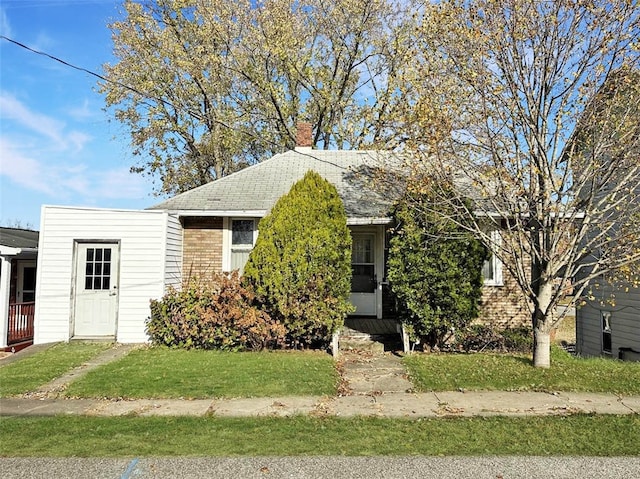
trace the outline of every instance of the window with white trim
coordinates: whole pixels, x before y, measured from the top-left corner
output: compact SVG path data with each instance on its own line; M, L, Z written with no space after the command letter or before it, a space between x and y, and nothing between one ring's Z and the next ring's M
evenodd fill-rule
M482 269L482 273L485 285L492 286L503 286L502 262L496 255L490 252L490 256L484 263ZM497 249L501 243L501 236L498 230L491 231L491 240Z
M601 311L602 337L602 350L603 354L611 355L612 351L612 342L611 319L611 312Z
M241 274L255 243L255 219L231 219L231 249L230 262L231 270L239 270Z

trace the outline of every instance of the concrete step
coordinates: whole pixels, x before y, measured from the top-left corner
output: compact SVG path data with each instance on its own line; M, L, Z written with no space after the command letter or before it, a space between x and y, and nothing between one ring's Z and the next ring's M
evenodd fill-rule
M369 337L353 336L345 336L341 335L339 339L339 350L345 351L348 350L355 350L377 352L384 352L385 347L383 343L371 339L370 335L366 335Z

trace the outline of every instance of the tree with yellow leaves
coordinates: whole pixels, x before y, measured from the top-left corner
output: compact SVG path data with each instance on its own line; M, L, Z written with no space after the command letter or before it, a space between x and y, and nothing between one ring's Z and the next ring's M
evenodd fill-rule
M419 124L418 132L430 132L429 136L412 136L410 145L415 153L414 171L430 177L430 184L455 184L459 196L473 199L472 208L442 208L442 204L467 204L443 194L433 205L434 212L451 212L449 218L474 232L499 257L530 303L534 336L534 366L550 367L550 333L564 317L553 312L567 291L570 304L577 304L594 278L623 274L626 280L637 281L640 268L640 83L638 74L640 25L637 1L564 0L550 1L526 0L446 0L426 7L417 40L422 55L415 60L414 87L422 91L407 130ZM497 229L502 233L499 242L490 234Z
M318 148L353 148L392 141L396 131L388 126L396 111L405 105L398 82L409 63L415 8L409 2L390 0L305 0L294 2L287 0L153 0L142 2L126 0L123 19L111 23L117 63L105 66L107 80L100 85L107 103L130 136L133 150L142 160L131 169L160 181L155 191L161 194L179 193L221 177L247 165L295 146L295 127L300 120L313 124L313 145Z

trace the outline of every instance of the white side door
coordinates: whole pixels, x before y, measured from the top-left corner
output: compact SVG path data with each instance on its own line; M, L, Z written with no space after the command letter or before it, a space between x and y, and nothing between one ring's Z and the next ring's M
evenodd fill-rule
M74 316L74 337L116 336L116 320L118 300L118 287L119 251L117 243L76 243L76 261L75 270L76 274Z

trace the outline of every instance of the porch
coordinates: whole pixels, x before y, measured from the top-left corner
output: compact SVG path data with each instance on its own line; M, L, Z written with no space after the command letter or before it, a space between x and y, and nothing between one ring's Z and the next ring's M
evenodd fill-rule
M346 319L340 335L339 344L340 349L359 349L389 351L396 351L404 349L404 345L402 333L401 324L397 319L391 318L359 317L352 316Z
M33 343L34 331L34 322L35 302L26 302L24 303L14 303L9 305L8 317L7 340L7 349L25 347Z
M17 228L0 227L0 351L19 350L33 343L34 330L37 255L39 236L39 232Z

